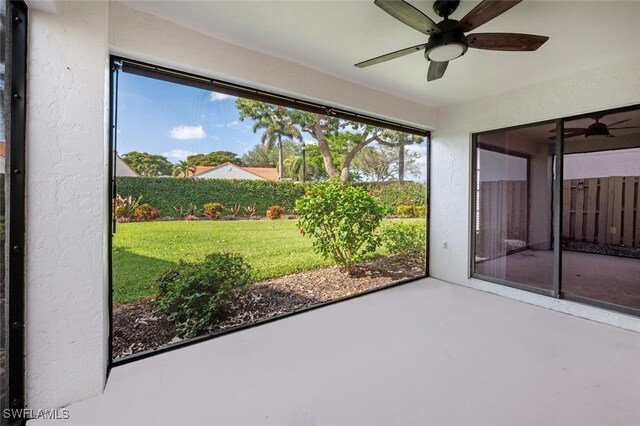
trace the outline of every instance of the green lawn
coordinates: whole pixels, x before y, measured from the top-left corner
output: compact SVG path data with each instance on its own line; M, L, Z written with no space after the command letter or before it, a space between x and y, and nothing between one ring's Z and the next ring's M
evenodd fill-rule
M155 279L160 271L182 259L193 261L202 259L206 254L216 251L229 251L241 253L247 262L252 265L257 279L279 276L332 264L313 252L312 239L299 235L295 220L255 221L182 221L125 223L117 225L117 231L113 238L113 301L115 305L156 295ZM407 219L407 221L424 221L424 219ZM376 255L381 255L385 252L381 250Z

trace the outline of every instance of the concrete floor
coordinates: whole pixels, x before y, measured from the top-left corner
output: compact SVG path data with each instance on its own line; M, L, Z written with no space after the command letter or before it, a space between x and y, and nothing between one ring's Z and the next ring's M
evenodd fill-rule
M563 255L563 283L562 290L566 293L603 301L629 307L640 309L640 259L636 259L564 250ZM553 251L524 250L506 256L477 264L477 272L483 275L496 277L514 282L526 284L540 288L552 290L554 257Z
M638 425L640 417L640 334L432 279L425 279L407 284L115 368L111 373L104 395L70 405L70 419L59 421L61 425L394 425ZM31 421L30 425L57 424L45 421Z

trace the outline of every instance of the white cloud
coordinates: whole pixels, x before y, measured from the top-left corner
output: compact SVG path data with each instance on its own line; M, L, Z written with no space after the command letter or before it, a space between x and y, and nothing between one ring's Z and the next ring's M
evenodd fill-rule
M182 125L172 129L170 133L171 138L180 140L203 139L206 137L206 134L202 126L203 125L195 126L190 126Z
M211 92L210 96L210 100L215 101L223 101L227 99L235 99L235 97L228 95L220 93L215 92Z
M174 149L170 151L162 154L162 155L168 158L170 161L175 162L182 161L186 160L187 156L194 155L195 153L189 151L178 149Z
M238 127L240 124L240 122L236 120L226 124L227 127Z

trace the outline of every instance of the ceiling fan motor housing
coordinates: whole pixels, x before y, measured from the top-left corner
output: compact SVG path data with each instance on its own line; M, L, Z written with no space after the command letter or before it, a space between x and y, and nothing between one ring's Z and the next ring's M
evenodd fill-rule
M425 58L430 61L439 62L446 62L457 58L465 54L468 48L467 40L463 33L456 28L458 21L449 19L445 19L437 25L441 30L441 32L430 36L425 51Z
M610 137L614 137L609 131L607 125L596 120L596 122L590 125L587 129L585 134L585 138L590 137L599 136Z

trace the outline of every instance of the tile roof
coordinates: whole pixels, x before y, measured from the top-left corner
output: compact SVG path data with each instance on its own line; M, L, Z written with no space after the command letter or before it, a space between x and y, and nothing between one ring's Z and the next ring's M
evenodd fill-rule
M279 180L279 174L277 168L254 167L243 167L229 162L225 162L217 166L195 166L195 173L189 175L189 177L195 176L210 170L215 169L221 168L225 166L231 166L236 167L250 173L262 178L266 180L277 181ZM182 177L181 173L178 177Z

